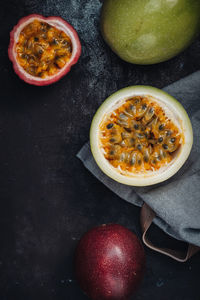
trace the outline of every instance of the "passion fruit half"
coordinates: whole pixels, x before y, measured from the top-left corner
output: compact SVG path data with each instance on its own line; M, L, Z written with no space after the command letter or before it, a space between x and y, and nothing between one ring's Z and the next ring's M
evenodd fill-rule
M118 91L105 100L98 110L93 119L90 131L90 138L91 150L95 160L98 165L104 173L113 179L121 183L134 186L145 186L155 184L166 180L175 174L182 166L187 159L191 150L193 141L193 134L190 120L183 106L174 98L162 90L148 86L131 86Z
M51 84L57 81L69 72L71 68L79 59L81 52L81 44L77 33L71 25L61 18L53 16L47 18L37 14L32 14L21 19L13 29L10 34L10 42L8 50L8 55L13 64L14 69L16 73L21 79L30 84L41 86Z

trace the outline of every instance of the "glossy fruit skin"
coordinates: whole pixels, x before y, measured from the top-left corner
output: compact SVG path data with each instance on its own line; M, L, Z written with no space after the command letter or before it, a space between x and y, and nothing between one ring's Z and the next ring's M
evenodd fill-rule
M78 281L83 291L93 300L127 300L138 287L143 277L145 262L145 255L143 247L136 235L129 230L122 226L117 224L109 224L96 227L89 231L83 236L78 245L75 258L75 268Z
M138 64L153 64L165 61L175 56L186 48L200 32L200 0L104 0L101 15L101 28L102 34L105 40L114 52L124 60L131 63Z
M16 74L23 80L27 83L34 85L41 86L49 85L59 80L68 73L73 65L77 63L81 54L81 44L78 35L76 31L70 24L60 17L55 16L47 17L37 14L31 14L27 16L22 18L21 18L17 24L10 33L10 41L8 49L8 56L12 63L13 63L13 67ZM35 19L42 21L44 21L56 27L59 25L61 30L66 29L70 35L74 49L73 58L63 67L62 71L46 79L41 79L35 78L24 71L22 69L16 59L15 46L17 42L16 38L21 30L30 22Z

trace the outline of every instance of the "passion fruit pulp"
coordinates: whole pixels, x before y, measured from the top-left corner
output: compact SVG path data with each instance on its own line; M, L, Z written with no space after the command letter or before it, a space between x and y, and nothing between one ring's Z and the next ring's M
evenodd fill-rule
M28 73L34 76L44 78L56 74L59 70L63 68L70 59L72 52L72 44L70 39L65 32L61 31L45 22L40 21L35 19L35 20L24 27L20 34L18 42L16 45L17 57L18 62L24 69Z
M191 150L193 139L192 127L186 112L180 103L175 99L166 93L158 89L145 86L136 86L123 89L110 96L100 107L93 119L90 132L90 141L92 153L97 163L104 173L115 180L128 185L141 186L149 185L164 181L176 173L185 162Z
M146 96L136 96L126 100L120 107L116 109L103 120L100 126L100 139L105 158L115 167L121 170L121 172L126 170L130 172L138 172L150 170L152 171L156 170L170 162L173 158L174 153L183 142L183 138L179 131L178 127L165 115L165 113L158 104L153 101L152 97Z
M30 15L20 20L18 24L15 26L10 35L10 43L8 51L9 57L13 64L14 69L19 77L28 83L36 85L47 85L59 80L62 77L70 71L71 66L75 64L78 60L81 52L81 45L77 34L73 27L61 18L59 17L50 17L46 18L40 15L34 15Z

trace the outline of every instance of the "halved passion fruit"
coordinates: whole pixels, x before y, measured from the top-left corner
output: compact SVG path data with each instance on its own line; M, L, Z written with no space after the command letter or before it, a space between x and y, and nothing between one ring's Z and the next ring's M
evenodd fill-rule
M68 73L73 65L78 61L81 53L81 44L77 33L72 26L60 17L50 17L46 18L40 15L33 14L21 19L13 29L10 34L10 42L8 50L9 59L13 62L13 66L15 71L21 79L30 84L37 85L39 86L52 84Z
M174 98L165 92L156 88L145 86L132 86L121 90L110 96L99 108L93 119L90 132L90 139L91 149L95 160L104 173L115 180L124 184L136 186L143 186L155 184L164 181L176 173L181 167L189 156L193 141L193 135L191 123L186 112L180 103Z

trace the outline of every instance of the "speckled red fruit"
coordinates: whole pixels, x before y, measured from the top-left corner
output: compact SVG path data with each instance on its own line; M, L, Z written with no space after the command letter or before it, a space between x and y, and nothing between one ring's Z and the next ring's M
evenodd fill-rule
M136 235L121 225L113 224L109 224L96 227L89 231L83 236L78 245L75 257L75 269L77 278L80 285L84 292L93 300L127 300L138 287L143 277L145 262L145 256L143 247Z

